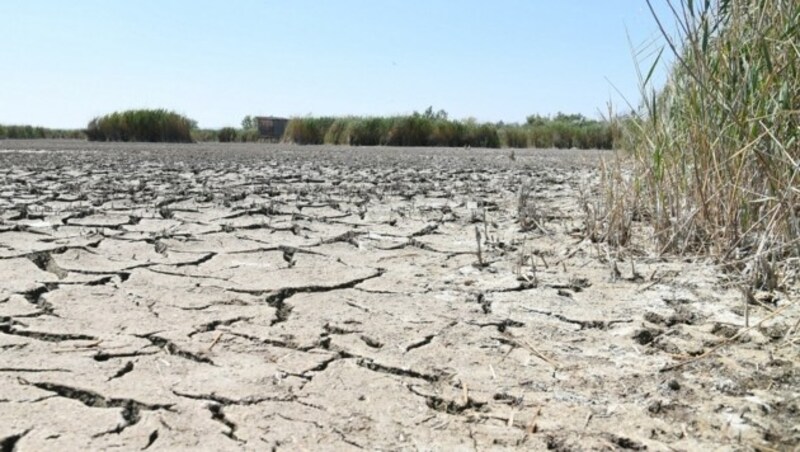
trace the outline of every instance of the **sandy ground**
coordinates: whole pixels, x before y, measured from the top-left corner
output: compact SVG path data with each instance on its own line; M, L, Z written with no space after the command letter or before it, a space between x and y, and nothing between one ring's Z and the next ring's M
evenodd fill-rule
M709 263L641 253L631 257L585 239L581 194L596 180L597 152L529 151L486 150L330 148L263 145L103 145L74 142L0 142L0 287L0 450L7 451L58 450L357 450L501 450L505 449L792 450L800 440L800 381L797 327L800 312L791 293L759 294L746 309L752 329L746 329L743 296L734 282ZM529 188L526 231L520 226L518 192L523 183Z

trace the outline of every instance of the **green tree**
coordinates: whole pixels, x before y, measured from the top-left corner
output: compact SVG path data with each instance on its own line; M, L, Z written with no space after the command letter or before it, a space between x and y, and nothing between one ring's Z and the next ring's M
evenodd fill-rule
M242 129L245 130L256 129L257 127L257 121L252 116L248 115L243 118L243 119L241 123Z

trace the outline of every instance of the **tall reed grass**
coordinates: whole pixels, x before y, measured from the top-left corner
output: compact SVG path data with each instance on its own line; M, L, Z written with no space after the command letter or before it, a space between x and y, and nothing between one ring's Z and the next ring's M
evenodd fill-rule
M192 142L220 142L224 143L231 142L258 142L261 138L258 129L240 129L229 127L224 127L220 129L191 129Z
M552 148L612 149L613 141L610 123L589 120L579 115L558 115L553 118L535 116L537 122L520 125L482 123L472 120L461 121L448 119L444 111L433 113L430 107L426 112L403 116L381 117L297 117L290 120L282 141L300 144L323 144L375 146L380 145L403 146L473 147L496 148L503 146L521 148L531 147Z
M616 163L606 168L605 180L608 235L628 240L631 222L640 219L652 225L662 252L707 253L747 275L755 287L773 289L792 276L785 264L800 259L800 3L796 0L689 1L668 0L673 17L655 17L663 33L666 23L678 22L676 37L664 33L665 49L676 58L665 86L656 91L651 80L661 57L639 76L643 100L637 116L628 122L626 137L632 160L631 173L625 174L625 164Z
M613 149L615 144L614 127L613 122L607 120L599 121L589 119L579 114L567 114L559 113L553 117L534 115L528 117L526 124L519 126L507 126L501 127L501 134L503 138L503 145L507 147L520 148L530 147L539 148L551 148L568 149L572 148L585 149Z
M302 118L292 118L287 125L287 126L281 141L299 144L308 144L313 145L325 143L325 137L329 128L333 125L336 119L331 117L306 117Z
M236 141L237 135L237 129L230 127L224 127L217 132L217 138L219 142L232 142Z
M53 129L28 125L0 125L0 139L85 139L86 136L83 130L61 129Z
M174 112L160 109L156 110L131 110L120 112L116 112L91 120L85 133L90 141L131 141L154 142L192 142L192 136L191 131L197 127L195 122Z

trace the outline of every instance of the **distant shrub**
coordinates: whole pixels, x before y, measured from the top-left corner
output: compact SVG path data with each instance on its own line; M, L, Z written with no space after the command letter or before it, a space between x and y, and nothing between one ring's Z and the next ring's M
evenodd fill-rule
M174 112L160 109L156 110L130 110L122 112L116 112L91 120L86 131L87 136L90 141L130 141L153 142L192 142L192 131L195 127L195 122Z
M237 129L230 127L221 128L217 134L219 142L231 142L236 141L237 137Z

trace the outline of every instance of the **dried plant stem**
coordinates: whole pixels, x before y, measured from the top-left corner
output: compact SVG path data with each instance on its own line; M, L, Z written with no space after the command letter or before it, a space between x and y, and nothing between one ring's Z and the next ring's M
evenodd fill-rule
M484 265L484 262L482 254L481 233L479 228L475 225L475 232L477 251L478 262L481 267L485 266Z

